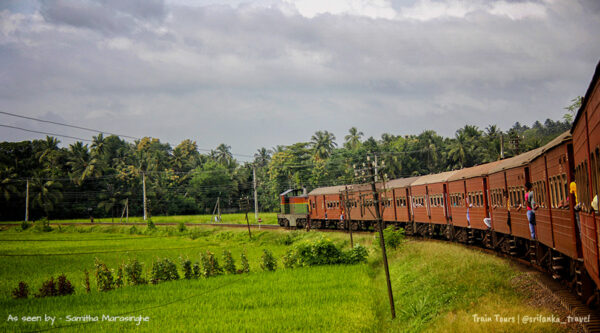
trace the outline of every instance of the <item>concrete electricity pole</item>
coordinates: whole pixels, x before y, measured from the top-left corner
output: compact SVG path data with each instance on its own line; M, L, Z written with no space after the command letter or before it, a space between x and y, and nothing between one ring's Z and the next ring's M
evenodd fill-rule
M257 167L253 166L253 178L254 198L254 203L255 219L255 223L259 224L258 223L258 204L257 191L256 172L256 168Z
M143 180L143 203L144 217L144 221L148 220L147 219L147 208L146 189L145 174L146 173L142 172Z
M393 297L386 250L383 231L383 221L380 206L379 193L377 192L376 185L378 177L378 166L376 162L377 158L375 154L375 161L371 162L369 156L367 156L367 164L363 164L364 169L360 173L355 169L355 176L359 178L359 173L367 181L371 183L371 187L373 200L378 229L380 244L382 251L383 263L386 275L386 278L388 294L392 319L396 318L395 307Z
M29 209L29 179L27 179L26 184L26 197L25 214L25 220L27 223L29 215L29 213L28 215Z

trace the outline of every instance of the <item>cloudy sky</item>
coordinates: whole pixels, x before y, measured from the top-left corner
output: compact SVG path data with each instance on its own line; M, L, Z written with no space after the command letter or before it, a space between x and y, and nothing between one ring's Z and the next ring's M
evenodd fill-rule
M494 123L507 130L515 121L530 125L534 120L561 119L572 97L584 95L600 55L600 0L497 0L262 0L253 2L230 0L133 0L0 1L0 111L89 127L138 137L151 136L175 144L186 138L196 140L200 148L215 148L221 141L232 146L233 153L253 154L258 148L309 140L315 130L333 131L340 145L349 128L355 125L368 136L380 137L382 133L417 134L428 128L448 137L467 123L483 127ZM89 138L92 133L0 115L0 124ZM0 142L44 137L13 129L0 128ZM62 138L63 145L74 142L70 139Z

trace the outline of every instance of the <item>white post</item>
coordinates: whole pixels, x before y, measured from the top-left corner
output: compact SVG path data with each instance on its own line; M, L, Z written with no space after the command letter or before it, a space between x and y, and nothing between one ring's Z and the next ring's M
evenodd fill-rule
M254 197L254 206L255 218L255 222L259 224L259 228L260 228L260 224L258 218L258 206L257 191L256 172L256 168L257 167L253 166L253 177Z
M25 219L26 223L28 220L29 214L28 216L29 202L29 179L27 179L26 186L26 198Z
M143 201L144 217L144 221L148 220L147 219L147 208L146 193L146 189L145 174L146 173L142 172L143 180Z

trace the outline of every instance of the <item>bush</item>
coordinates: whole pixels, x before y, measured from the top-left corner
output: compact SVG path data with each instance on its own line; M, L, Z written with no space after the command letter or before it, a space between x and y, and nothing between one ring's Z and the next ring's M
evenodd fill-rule
M68 295L73 294L75 289L71 282L66 278L65 274L61 274L58 278L58 295Z
M84 287L86 291L86 293L89 293L91 289L90 286L89 273L87 269L85 270L84 271Z
M276 243L281 244L279 245L284 245L288 246L293 244L294 242L300 238L300 234L296 231L292 231L287 233L278 239L277 239Z
M263 249L263 254L261 258L262 260L261 264L261 268L266 271L275 271L277 267L277 263L276 260L271 252L267 249Z
M21 224L21 229L24 230L25 230L31 227L32 224L27 221L23 221Z
M193 266L193 276L196 280L197 279L201 276L201 270L200 263L196 261Z
M344 262L343 253L331 240L325 238L321 238L313 243L303 243L296 246L295 250L297 257L298 264L302 266L327 265L330 264L339 264Z
M356 244L353 249L350 250L346 252L344 252L344 263L347 264L357 264L368 261L367 260L368 255L368 251L367 248L359 244Z
M113 275L111 270L109 270L107 266L96 258L95 261L95 267L96 269L95 274L97 282L97 286L99 291L108 291L114 289L114 280Z
M115 287L118 288L122 287L124 284L123 268L123 264L122 264L118 267L117 272L117 277L115 281Z
M224 249L223 254L223 258L224 268L223 266L224 271L228 274L236 274L236 269L234 260L230 251Z
M250 272L250 268L248 260L245 254L243 253L241 253L241 261L242 269L238 272L243 273L248 273Z
M147 283L146 279L142 276L143 268L142 264L136 259L131 260L126 264L124 268L125 272L129 285L139 285Z
M57 296L58 294L58 290L55 282L53 277L50 278L50 279L44 282L39 290L38 294L34 296L40 298L43 297L48 297Z
M403 241L405 236L404 233L404 229L400 227L397 231L392 225L383 230L384 240L386 248L396 249ZM376 238L378 245L379 243L379 236L377 233Z
M180 277L175 264L170 259L166 258L161 260L159 259L153 263L151 275L152 276L151 283L156 284L162 282L173 280L178 280Z
M214 255L210 251L206 251L208 252L202 254L201 260L202 264L202 275L207 278L212 276L216 276L222 274L223 270L219 265L218 261Z
M288 269L296 267L298 264L298 258L296 254L297 252L290 248L282 258L282 260L284 268Z
M47 218L42 218L42 219L36 222L34 228L37 231L45 232L49 232L53 230Z
M182 264L182 268L184 273L184 278L186 279L190 279L194 277L193 269L192 268L192 264L190 260L188 259L183 259L183 257L180 257L180 259Z
M26 282L21 281L20 283L19 281L18 287L12 291L12 297L15 299L24 299L28 297L29 292L29 288Z
M156 229L156 227L151 218L148 218L147 223L147 231L152 231Z
M337 246L330 240L324 238L311 242L304 242L295 246L294 250L289 250L283 257L284 268L290 268L301 266L329 265L334 264L357 264L365 261L368 256L368 251L364 246L357 244L352 250L344 251Z
M139 234L139 230L134 226L136 225L132 226L129 229L129 234Z
M180 222L178 225L178 231L181 233L185 232L187 230L186 226L184 222Z

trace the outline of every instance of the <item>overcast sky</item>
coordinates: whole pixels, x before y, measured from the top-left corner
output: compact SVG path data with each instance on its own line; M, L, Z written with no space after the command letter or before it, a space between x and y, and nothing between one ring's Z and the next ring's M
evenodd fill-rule
M336 135L339 146L352 125L378 139L382 133L417 134L428 128L448 137L467 123L483 127L493 123L506 130L516 121L529 125L535 120L562 119L564 108L575 96L584 95L600 56L600 0L527 0L523 1L459 0L357 0L165 1L155 0L39 1L0 1L0 111L74 124L137 137L150 136L175 144L186 138L195 140L200 148L214 149L221 141L232 146L233 153L253 154L258 148L309 140L316 130L329 130ZM89 138L93 133L37 123L0 114L0 124ZM45 136L0 127L0 141L17 141ZM65 146L74 140L61 138Z

